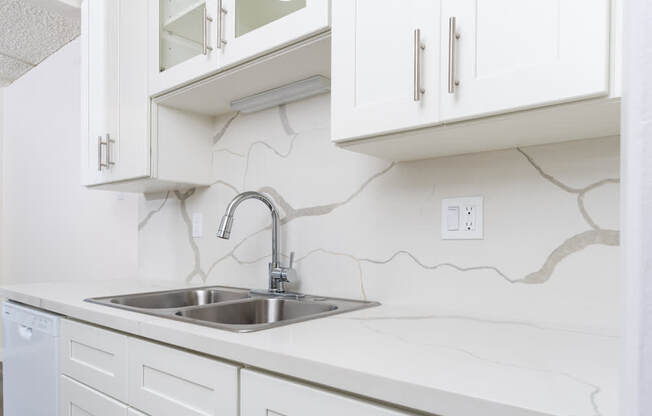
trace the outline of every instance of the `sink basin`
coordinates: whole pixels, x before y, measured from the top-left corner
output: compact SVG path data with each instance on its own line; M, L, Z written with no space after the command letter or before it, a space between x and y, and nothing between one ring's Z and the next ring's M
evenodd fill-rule
M136 294L112 297L107 300L113 304L142 309L163 309L178 308L210 304L248 298L250 293L246 290L242 290L207 288L200 288L196 289L189 289L141 294Z
M212 323L234 325L251 325L268 324L291 320L295 320L336 310L337 306L325 303L311 302L273 298L258 298L234 303L218 304L207 307L190 309L177 312L176 316Z
M253 293L248 289L213 286L206 287L102 297L85 299L89 302L175 320L237 332L251 332L361 309L379 305L375 302L320 297L308 295L292 294L281 295Z

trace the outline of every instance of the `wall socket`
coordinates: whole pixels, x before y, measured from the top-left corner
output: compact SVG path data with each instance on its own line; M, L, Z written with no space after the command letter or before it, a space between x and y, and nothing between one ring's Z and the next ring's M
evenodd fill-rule
M451 198L442 200L442 211L441 234L441 239L483 239L483 197L462 197L458 198Z

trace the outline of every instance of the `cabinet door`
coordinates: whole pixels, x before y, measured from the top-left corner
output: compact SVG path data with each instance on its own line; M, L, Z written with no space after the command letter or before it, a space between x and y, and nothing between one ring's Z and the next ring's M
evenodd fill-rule
M401 412L323 390L248 370L241 370L241 416L322 416L345 415L368 416L408 416L408 413Z
M244 0L221 0L223 9L221 33L217 35L222 37L226 43L222 43L220 63L221 67L232 65L238 62L264 53L317 33L325 31L329 28L329 0L294 0L274 1Z
M127 406L63 375L60 376L61 388L61 416L127 416Z
M60 345L61 363L61 372L93 388L101 391L123 401L127 401L127 336L93 326L65 319L61 323Z
M156 95L183 84L188 83L218 69L219 54L215 47L217 22L217 0L148 0L150 11L149 25L150 63L150 95Z
M394 0L333 0L332 39L332 91L331 96L332 138L337 141L386 133L437 123L438 117L439 47L439 1L431 0L398 1ZM415 30L420 30L420 39L425 48L420 49L415 36ZM419 82L425 93L418 92Z
M85 0L82 7L82 157L83 184L92 185L142 177L149 175L149 139L148 132L149 100L147 86L147 3L143 1L121 0Z
M90 185L105 182L108 177L108 170L103 166L106 162L106 151L99 143L105 140L107 134L118 131L118 109L119 93L118 86L119 78L118 65L119 3L111 0L86 0L82 5L82 124L82 158L83 184Z
M441 119L445 121L502 112L608 94L609 20L609 0L491 0L442 0L441 31L442 58L441 63ZM459 39L453 38L452 51L449 46L449 20L454 16ZM459 83L452 94L448 92L449 75ZM453 67L449 73L449 54L451 50Z
M128 379L129 389L128 400L130 404L152 416L237 416L238 390L238 367L176 349L149 342L129 338L129 369Z
M148 5L147 1L119 0L107 0L118 4L119 10L119 35L118 68L119 77L118 90L119 97L117 110L119 124L117 130L110 130L111 138L114 142L106 149L110 154L109 178L112 182L148 176L150 171L149 110L148 79L147 71L148 67L147 49L148 45L147 33Z

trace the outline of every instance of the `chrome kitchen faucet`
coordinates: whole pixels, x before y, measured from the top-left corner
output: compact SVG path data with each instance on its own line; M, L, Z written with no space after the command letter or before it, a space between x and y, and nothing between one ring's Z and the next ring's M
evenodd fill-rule
M278 211L270 197L259 192L252 191L248 191L239 194L230 202L222 219L216 236L223 239L229 239L233 222L233 215L238 206L244 201L250 199L255 199L264 203L271 210L272 223L271 227L272 235L272 259L269 265L269 283L267 291L253 291L254 293L263 294L288 295L292 297L303 296L295 293L287 293L285 289L285 283L291 281L287 278L297 275L292 267L294 259L294 251L290 255L290 261L288 267L281 266L279 258L279 236Z

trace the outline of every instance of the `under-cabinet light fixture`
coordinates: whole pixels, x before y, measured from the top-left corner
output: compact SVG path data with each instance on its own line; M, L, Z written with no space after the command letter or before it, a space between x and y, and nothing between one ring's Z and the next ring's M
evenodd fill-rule
M330 90L330 79L320 75L317 75L306 79L290 83L286 85L232 101L230 105L232 110L247 113L255 112L305 98L329 92Z

